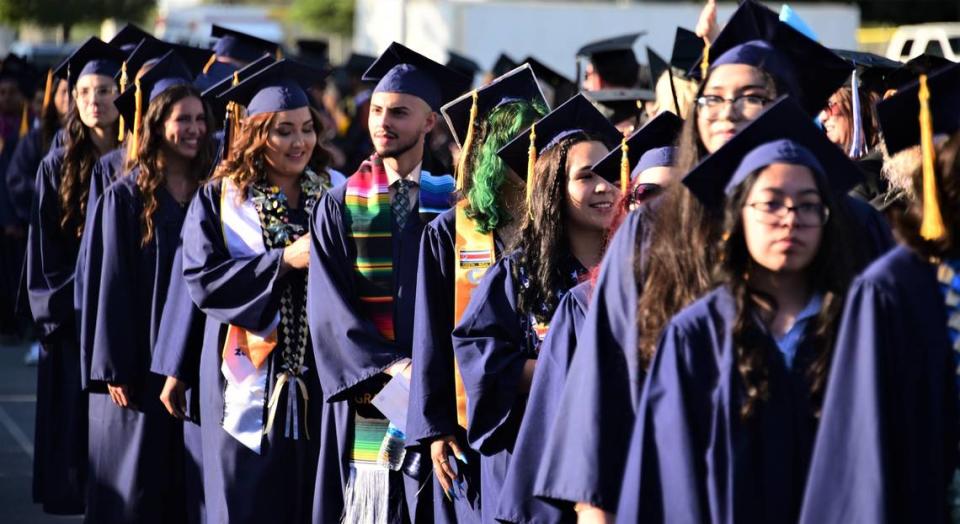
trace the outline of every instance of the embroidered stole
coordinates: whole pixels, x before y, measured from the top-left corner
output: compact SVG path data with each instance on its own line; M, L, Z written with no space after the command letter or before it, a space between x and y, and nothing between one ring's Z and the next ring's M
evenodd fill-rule
M487 270L495 262L495 248L493 232L481 233L476 230L476 222L467 216L466 210L470 203L466 198L457 203L455 218L456 222L455 259L456 264L454 298L454 325L459 324L469 302L472 293ZM467 410L467 395L459 368L455 357L454 368L457 414L458 424L465 429L468 427Z

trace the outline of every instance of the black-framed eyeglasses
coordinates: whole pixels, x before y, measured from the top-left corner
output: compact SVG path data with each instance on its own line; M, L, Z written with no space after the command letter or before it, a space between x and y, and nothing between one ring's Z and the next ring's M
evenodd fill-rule
M696 102L699 110L703 111L710 115L717 115L728 104L740 114L758 112L771 102L770 98L760 95L751 94L747 95L741 95L731 98L727 98L717 95L704 95L697 98Z
M800 227L822 227L827 223L830 215L829 210L823 203L803 203L788 207L783 201L772 201L747 203L746 206L759 212L756 215L758 221L766 225L779 225L792 211L795 215L796 225Z

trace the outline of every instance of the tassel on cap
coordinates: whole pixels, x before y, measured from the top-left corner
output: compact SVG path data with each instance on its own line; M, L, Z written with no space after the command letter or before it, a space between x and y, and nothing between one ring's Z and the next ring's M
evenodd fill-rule
M126 60L121 63L121 72L119 82L120 90L121 94L127 87L128 81L127 62ZM118 141L123 142L125 138L125 121L122 113L119 117L118 126Z
M528 159L526 183L525 193L525 197L528 213L532 213L531 203L534 179L535 166L537 159L537 151L535 141L536 139L535 124L533 124L530 129L529 138Z
M859 73L855 66L851 79L851 94L852 100L853 128L850 150L848 152L848 156L853 159L859 159L865 152L865 138L863 135L863 128L859 90Z
M705 43L703 50L702 58L700 66L701 72L701 80L705 80L709 69L709 62L710 44L706 42Z
M215 55L217 54L212 54L204 66L202 70L203 74L207 74L212 66L216 61L217 56Z
M278 62L284 58L283 53L280 47L278 46L275 53L275 58Z
M41 114L46 114L46 112L52 99L53 81L53 68L48 69L44 91Z
M225 127L225 135L223 143L223 148L222 159L228 158L230 149L230 144L238 134L240 125L240 106L231 100L227 105L226 111L227 115L227 124ZM238 71L234 71L233 74L232 86L237 86L240 82Z
M133 127L132 132L133 136L128 149L128 158L132 160L136 160L139 141L142 115L142 91L140 81L140 79L135 79L134 83L135 87L135 106Z
M472 91L472 103L469 115L467 131L459 155L456 171L456 191L463 193L465 187L466 167L467 162L474 137L475 121L477 117L478 107L478 90Z
M620 187L621 191L625 196L630 186L630 180L629 149L627 142L627 137L624 137L621 142L620 182Z
M922 160L923 199L922 218L920 233L922 238L933 241L944 239L946 232L941 213L937 191L935 172L935 153L933 137L933 124L929 104L930 94L927 82L927 75L921 74L919 78L920 132Z
M29 114L29 104L25 101L22 106L22 113L18 136L21 138L25 137L28 134L30 129Z

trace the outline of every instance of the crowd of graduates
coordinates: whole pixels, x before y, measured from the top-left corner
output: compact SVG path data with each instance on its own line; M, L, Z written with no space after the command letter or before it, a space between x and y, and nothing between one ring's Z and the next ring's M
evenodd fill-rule
M1 328L39 338L33 498L49 514L83 514L90 523L711 522L943 522L959 520L957 341L960 336L960 92L960 66L925 54L904 64L867 53L829 49L754 0L745 0L721 28L710 0L692 31L680 28L669 60L648 51L648 65L640 66L633 49L638 33L587 44L578 53L578 78L572 82L531 56L517 64L504 54L482 80L477 65L456 54L444 65L396 42L375 58L356 54L334 69L306 43L292 60L274 42L214 25L210 50L162 41L130 24L107 43L92 36L45 76L13 54L0 67Z

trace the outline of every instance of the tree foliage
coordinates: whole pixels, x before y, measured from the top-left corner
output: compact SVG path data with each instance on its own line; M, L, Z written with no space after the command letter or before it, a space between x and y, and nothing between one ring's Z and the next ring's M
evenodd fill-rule
M344 36L353 34L353 22L355 6L355 0L294 0L290 12L294 20L301 21L307 25L326 32Z
M26 22L46 27L61 27L66 35L70 27L81 23L96 22L109 18L137 21L141 20L155 7L155 0L0 0L0 20L14 24Z

